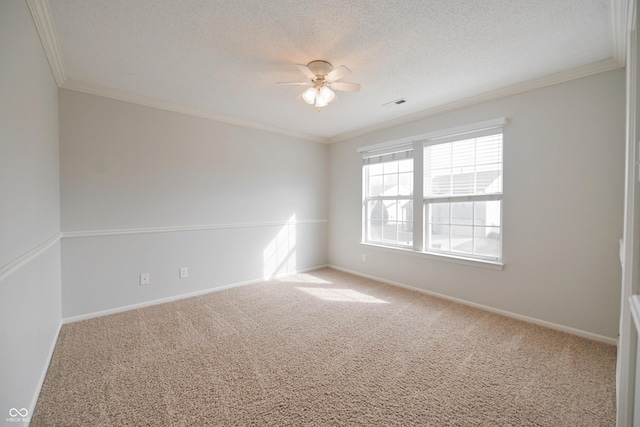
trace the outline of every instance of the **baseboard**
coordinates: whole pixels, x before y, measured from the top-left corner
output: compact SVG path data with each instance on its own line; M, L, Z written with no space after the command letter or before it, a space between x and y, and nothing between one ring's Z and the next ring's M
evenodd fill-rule
M501 315L563 332L589 339L595 341L617 346L617 339L612 338L570 327L526 316L500 309L480 304L415 287L383 278L348 269L329 264L329 267L337 270L385 283L391 285L415 291L432 296L440 298Z
M292 272L283 274L268 279L262 278L248 280L206 289L198 291L176 295L172 296L114 308L65 318L62 319L62 324L66 324L89 319L128 311L184 299L207 294L228 289L245 286L292 275L305 273L329 266L330 265L324 264Z
M35 409L40 393L45 381L49 366L51 362L55 349L57 342L63 323L61 320L58 324L57 329L51 344L50 347L47 358L46 363L41 373L40 378L30 405L29 410L29 420ZM27 426L31 423L29 422Z

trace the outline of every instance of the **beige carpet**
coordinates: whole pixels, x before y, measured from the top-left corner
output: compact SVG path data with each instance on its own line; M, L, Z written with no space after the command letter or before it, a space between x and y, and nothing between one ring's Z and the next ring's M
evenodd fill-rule
M217 292L198 297L65 325L62 330L30 425L34 426L347 426L614 426L616 348L333 270L325 269L284 279Z

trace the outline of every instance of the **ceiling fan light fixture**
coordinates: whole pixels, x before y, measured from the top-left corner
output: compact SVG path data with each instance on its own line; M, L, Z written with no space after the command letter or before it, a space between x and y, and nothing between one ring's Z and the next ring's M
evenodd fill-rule
M335 94L332 89L331 89L327 86L322 86L318 91L318 96L326 102L325 106L326 105L333 101L334 97L335 99Z
M323 98L319 96L316 98L315 107L319 108L324 107L328 105L328 102Z
M315 103L318 92L318 91L315 87L311 87L304 91L302 95L303 100L309 104L313 105Z

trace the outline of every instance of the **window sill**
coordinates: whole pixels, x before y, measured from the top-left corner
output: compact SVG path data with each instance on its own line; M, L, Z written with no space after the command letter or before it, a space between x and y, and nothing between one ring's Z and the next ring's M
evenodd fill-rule
M504 264L500 262L485 260L475 259L451 255L445 254L439 254L414 251L415 250L398 247L381 245L365 242L360 242L360 245L369 247L388 252L399 253L431 259L478 267L496 270L503 270Z

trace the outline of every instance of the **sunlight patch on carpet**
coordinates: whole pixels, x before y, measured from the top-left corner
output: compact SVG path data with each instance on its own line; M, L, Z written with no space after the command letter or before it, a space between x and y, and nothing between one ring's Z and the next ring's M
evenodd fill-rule
M323 279L310 274L298 274L279 278L278 280L282 282L302 283L323 284L333 284L333 282L329 281Z
M350 302L370 303L381 304L387 304L388 302L354 290L348 289L311 288L303 287L297 287L296 289L300 290L318 298L329 301Z

